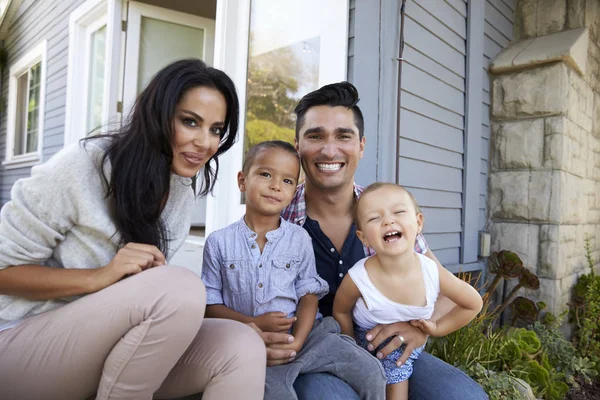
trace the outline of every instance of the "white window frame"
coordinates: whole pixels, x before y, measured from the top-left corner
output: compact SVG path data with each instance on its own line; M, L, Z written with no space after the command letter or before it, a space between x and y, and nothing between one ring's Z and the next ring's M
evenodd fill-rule
M106 35L103 98L103 107L101 123L104 125L119 117L116 105L117 93L117 79L119 68L119 56L121 37L121 28L120 24L121 14L121 0L87 0L71 13L69 20L69 47L66 100L64 141L65 146L85 137L88 133L86 123L88 119L89 66L91 53L91 34L106 24Z
M214 67L224 71L234 82L237 89L240 107L238 140L229 151L222 155L219 160L219 177L214 188L214 195L207 196L207 202L206 235L239 219L245 212L245 205L240 202L241 197L237 184L236 175L242 166L246 110L246 100L251 0L217 0L216 21ZM348 43L349 1L340 1L341 6L327 3L327 7L332 7L345 16L341 23L341 29L337 29L333 26L326 27L343 42L343 46L333 46L321 44L321 54L336 62L328 62L321 56L321 64L324 68L319 72L319 87L332 82L338 82L346 79L347 73Z
M47 56L47 41L44 40L29 51L12 65L9 70L9 86L8 105L7 128L7 139L5 159L3 163L6 169L11 169L29 167L40 163L42 159L43 133L44 129L45 109L46 74ZM15 155L14 149L16 133L16 118L18 94L18 79L32 67L41 61L40 70L41 74L40 79L40 94L38 112L38 142L36 151L23 154Z

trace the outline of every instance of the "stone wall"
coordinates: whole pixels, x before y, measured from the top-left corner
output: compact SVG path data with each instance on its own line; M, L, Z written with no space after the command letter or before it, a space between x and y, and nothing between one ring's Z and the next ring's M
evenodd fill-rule
M515 22L515 41L492 62L492 128L489 208L493 250L504 249L514 251L520 255L528 268L539 276L541 284L540 291L527 294L547 303L551 311L559 312L565 309L578 276L588 271L584 250L585 237L590 238L596 266L600 267L600 0L518 0Z

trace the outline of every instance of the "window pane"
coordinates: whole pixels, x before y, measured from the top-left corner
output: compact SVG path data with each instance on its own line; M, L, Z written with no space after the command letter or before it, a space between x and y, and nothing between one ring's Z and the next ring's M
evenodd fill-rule
M141 22L139 64L137 89L138 93L147 85L154 74L171 62L178 59L193 57L204 59L204 29L191 27L165 21L155 19L143 16Z
M25 153L25 147L24 138L26 134L27 102L28 73L25 73L17 79L17 96L15 130L14 155L19 155Z
M322 35L319 21L310 18L304 19L297 18L304 10L312 8L304 2L293 0L281 0L276 3L268 0L252 0L251 7L247 92L246 126L244 146L244 155L251 146L266 140L279 139L293 143L295 121L293 117L293 110L299 99L307 93L318 88L319 76L320 50ZM306 0L318 9L320 1Z
M106 24L91 35L91 40L89 74L89 82L87 120L87 124L86 128L88 133L102 125L102 117L104 98L105 53L106 39Z
M41 63L38 63L30 69L29 76L29 93L27 112L27 121L26 144L26 153L34 152L37 151L39 120L40 83Z

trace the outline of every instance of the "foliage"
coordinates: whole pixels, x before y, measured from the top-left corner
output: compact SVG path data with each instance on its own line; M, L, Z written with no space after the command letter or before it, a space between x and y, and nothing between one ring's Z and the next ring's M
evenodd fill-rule
M515 326L517 321L519 320L527 322L529 324L533 324L538 318L541 310L542 310L546 307L545 303L541 302L535 303L531 300L522 296L518 296L510 303L510 307L512 318L511 326Z
M533 396L532 392L529 397L526 393L527 389L518 379L506 372L495 372L487 370L480 364L476 363L467 373L480 383L485 392L487 393L490 400L527 400Z
M552 324L548 325L537 322L532 326L533 331L537 334L543 349L548 358L549 363L555 367L558 372L564 373L567 382L572 385L576 385L576 377L581 377L586 382L590 383L598 374L595 369L595 363L586 357L579 356L575 347L564 336L558 329L562 321L562 316Z
M573 290L573 294L571 306L571 319L575 326L575 341L577 350L582 359L588 362L580 361L580 365L592 365L589 363L594 363L593 367L597 373L600 373L600 277L595 270L595 262L592 257L590 242L588 237L585 248L586 252L586 258L590 272L579 277L579 279Z
M484 295L484 305L481 313L463 328L444 337L431 339L428 345L428 352L460 368L481 384L491 400L534 398L549 400L565 399L569 387L597 380L600 370L600 277L594 269L595 263L591 256L589 241L586 241L586 256L591 272L581 276L574 290L570 316L576 326L576 345L566 339L560 329L567 312L557 316L549 312L541 313L547 306L542 302L536 303L524 297L515 297L518 290L523 287L535 290L539 289L539 279L524 266L517 254L506 251L496 252L488 259L490 272L496 275ZM516 278L520 281L501 305L495 308L490 305L491 294L502 280ZM516 321L527 322L527 328L510 328L496 327L493 322L506 307L510 307L513 325ZM532 393L517 389L529 386Z
M246 123L246 139L244 143L244 155L253 146L264 141L273 140L281 140L294 144L295 131L291 129L279 126L270 121L264 120L251 120Z

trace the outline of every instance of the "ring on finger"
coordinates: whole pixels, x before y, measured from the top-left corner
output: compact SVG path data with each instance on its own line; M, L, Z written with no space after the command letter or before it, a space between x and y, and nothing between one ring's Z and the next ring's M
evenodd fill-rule
M399 335L397 336L398 340L402 343L400 344L404 344L405 342L405 340L403 336L401 335Z

